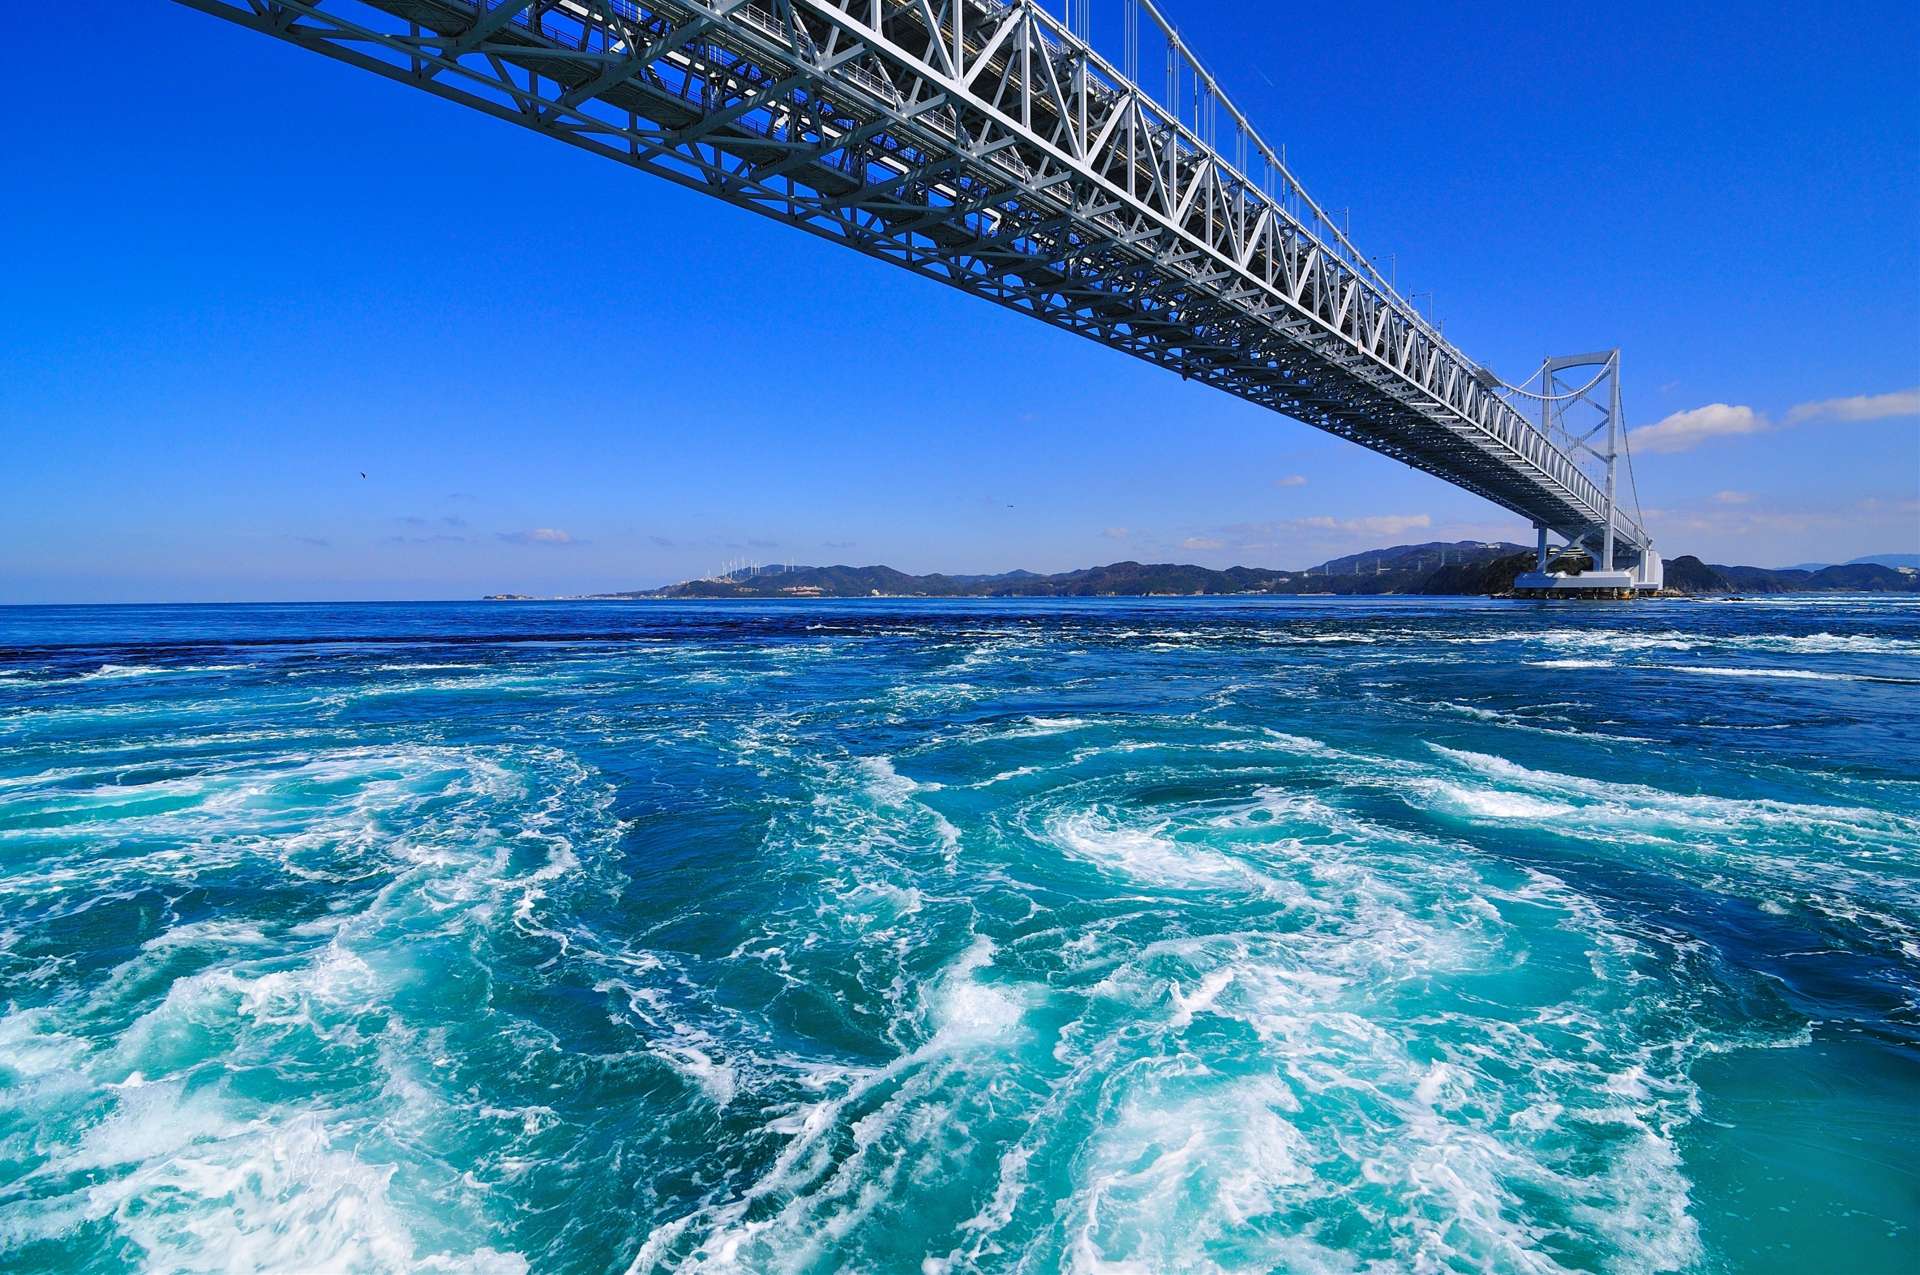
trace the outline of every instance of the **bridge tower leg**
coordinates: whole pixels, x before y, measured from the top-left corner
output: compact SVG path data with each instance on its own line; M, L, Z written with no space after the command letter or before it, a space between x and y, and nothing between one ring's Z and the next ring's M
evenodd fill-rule
M1622 409L1622 394L1620 382L1620 350L1616 348L1610 353L1608 377L1610 385L1609 408L1607 414L1607 432L1605 484L1606 525L1603 536L1603 552L1599 564L1602 570L1610 571L1614 570L1615 550L1616 499L1616 475L1618 456L1618 439Z
M1593 463L1585 472L1603 489L1599 520L1576 527L1535 525L1539 536L1535 570L1516 579L1516 590L1526 596L1620 597L1660 588L1663 578L1661 563L1636 520L1626 520L1627 552L1636 559L1624 569L1615 564L1621 537L1618 473L1624 441L1623 394L1620 379L1621 350L1611 349L1546 359L1539 370L1542 432L1570 453L1586 455ZM1548 533L1564 536L1568 551L1585 549L1594 558L1592 568L1579 574L1549 573Z

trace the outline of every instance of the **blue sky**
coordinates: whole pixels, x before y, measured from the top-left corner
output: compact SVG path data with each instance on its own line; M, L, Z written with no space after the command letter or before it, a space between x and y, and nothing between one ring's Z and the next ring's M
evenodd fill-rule
M1399 540L1526 535L1519 521L1465 493L1286 419L725 205L173 4L113 5L113 35L76 49L70 16L32 5L15 15L5 123L0 286L0 601L425 598L628 588L705 573L724 560L884 562L909 570L1061 569L1124 558L1292 566ZM1348 207L1362 248L1396 256L1403 291L1433 290L1450 338L1515 381L1547 354L1620 344L1647 519L1666 553L1769 565L1920 548L1920 19L1911 5L1799 6L1527 6L1451 18L1430 6L1165 0L1184 32L1324 206Z

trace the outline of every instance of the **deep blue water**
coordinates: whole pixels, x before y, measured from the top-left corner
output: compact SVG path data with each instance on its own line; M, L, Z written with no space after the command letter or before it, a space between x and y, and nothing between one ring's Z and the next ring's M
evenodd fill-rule
M10 1271L1782 1271L1911 1271L1920 1203L1920 616L1913 598L1585 605L1403 600L0 608L0 1267Z

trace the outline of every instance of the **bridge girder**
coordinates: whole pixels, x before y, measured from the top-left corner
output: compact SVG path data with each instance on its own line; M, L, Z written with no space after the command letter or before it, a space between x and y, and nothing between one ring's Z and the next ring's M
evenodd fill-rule
M1607 528L1610 501L1569 452L1519 414L1339 236L1315 235L1303 210L1319 211L1285 172L1271 194L1034 3L993 0L180 0L189 5L724 199L1226 390L1450 481L1571 539ZM1640 525L1616 511L1610 527L1629 552L1651 545Z

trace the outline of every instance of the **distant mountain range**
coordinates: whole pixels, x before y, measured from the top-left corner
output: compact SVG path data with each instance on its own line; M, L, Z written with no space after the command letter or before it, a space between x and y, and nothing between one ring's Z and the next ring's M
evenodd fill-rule
M1522 546L1504 542L1459 541L1399 546L1336 558L1299 572L1247 567L1212 569L1190 564L1122 562L1053 574L1018 571L988 575L911 575L886 566L822 566L776 565L652 589L600 595L619 598L944 597L1050 597L1332 594L1442 594L1491 592L1511 585L1513 574L1532 560ZM1489 569L1508 559L1520 564L1502 571Z
M1246 595L1489 595L1509 592L1517 575L1533 567L1533 551L1512 543L1461 541L1397 546L1336 558L1299 572L1247 567L1213 569L1191 564L1120 562L1050 575L1021 570L995 574L909 574L884 565L768 566L651 589L592 595L604 599L709 599L744 598L1219 596ZM1880 555L1874 559L1829 566L1779 569L1709 564L1692 555L1666 560L1668 589L1689 594L1812 592L1920 592L1920 555ZM496 594L490 600L527 600L524 595Z
M1868 555L1851 559L1840 565L1847 566L1875 564L1895 568L1903 567L1920 569L1920 554L1904 553L1885 553ZM1816 572L1837 564L1821 562L1800 563L1779 570Z

